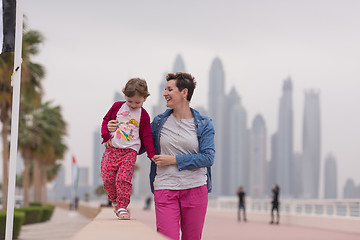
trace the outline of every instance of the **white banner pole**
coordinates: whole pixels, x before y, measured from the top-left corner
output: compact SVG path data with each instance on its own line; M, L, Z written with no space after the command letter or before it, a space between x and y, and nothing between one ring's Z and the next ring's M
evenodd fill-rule
M6 229L5 240L12 240L13 230L14 213L15 193L16 169L18 138L19 113L20 97L21 64L22 60L22 45L23 23L23 16L21 0L16 0L16 23L15 38L14 61L14 72L12 78L13 89L12 104L11 132L10 151L9 176L7 205L6 224ZM3 159L5 161L7 160Z

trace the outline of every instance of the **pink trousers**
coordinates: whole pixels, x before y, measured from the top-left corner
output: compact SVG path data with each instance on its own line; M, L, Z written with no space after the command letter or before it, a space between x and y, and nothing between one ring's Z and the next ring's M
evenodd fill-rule
M108 199L112 202L117 203L118 208L124 208L126 209L130 202L130 196L132 187L131 180L133 175L137 154L135 150L131 149L121 149L112 147L105 150L102 158L101 165L101 172L103 180L103 187L108 195Z
M207 185L183 190L155 190L154 195L157 231L172 239L178 240L180 235L180 227L181 229L181 240L194 240L201 239L204 224L208 201L208 196Z

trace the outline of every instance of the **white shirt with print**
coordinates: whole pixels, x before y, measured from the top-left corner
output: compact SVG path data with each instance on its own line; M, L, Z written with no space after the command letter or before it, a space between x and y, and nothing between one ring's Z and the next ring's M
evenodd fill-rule
M117 148L130 148L138 152L139 152L141 145L141 141L139 135L139 129L141 112L141 108L133 110L128 107L125 102L121 107L117 113L116 119L118 122L118 127L116 131L111 133L114 137L112 139L112 145Z

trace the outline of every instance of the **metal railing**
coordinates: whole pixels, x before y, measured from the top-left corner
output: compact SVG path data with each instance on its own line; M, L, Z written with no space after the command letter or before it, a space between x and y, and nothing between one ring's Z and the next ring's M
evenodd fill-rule
M316 216L333 217L337 217L356 218L360 219L360 199L313 199L315 200L307 199L281 199L280 202L280 212L290 215ZM209 208L217 209L222 210L237 210L238 206L238 202L237 198L233 197L221 197L217 199L210 199L208 204ZM255 199L247 198L246 206L249 213L266 213L270 212L271 208L271 199Z

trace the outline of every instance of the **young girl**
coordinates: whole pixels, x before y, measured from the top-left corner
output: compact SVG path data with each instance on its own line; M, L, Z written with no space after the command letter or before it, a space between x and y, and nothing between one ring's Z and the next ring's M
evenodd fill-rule
M155 154L151 132L150 119L149 115L146 110L142 107L148 96L150 95L148 91L146 81L139 78L133 78L128 81L123 89L126 101L119 102L115 102L103 119L101 132L104 144L106 148L101 161L101 172L103 180L104 189L108 194L108 198L113 204L117 217L121 220L130 218L127 208L130 202L130 195L132 187L131 180L132 178L137 155L143 145L147 152L148 158L151 159ZM117 120L118 125L116 131L111 133L107 130L107 125L110 120Z

